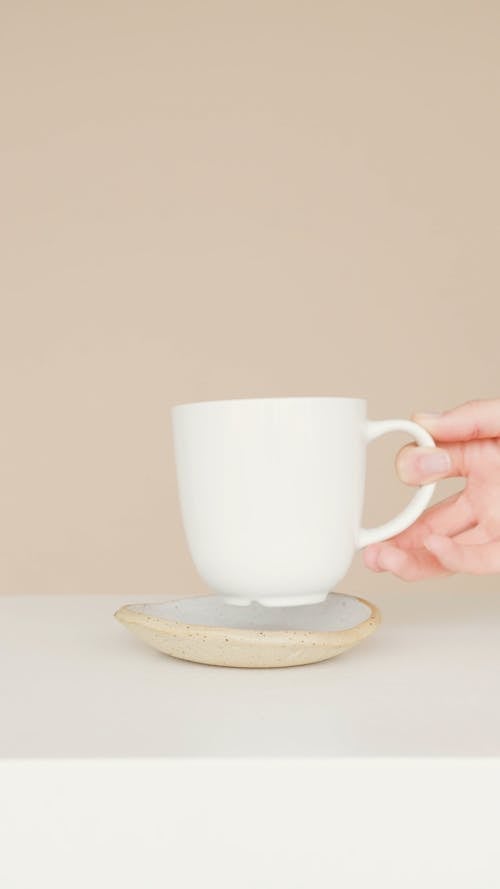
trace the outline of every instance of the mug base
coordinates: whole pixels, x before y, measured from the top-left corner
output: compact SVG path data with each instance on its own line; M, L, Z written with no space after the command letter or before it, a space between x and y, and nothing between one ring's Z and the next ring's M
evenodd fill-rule
M313 595L295 596L275 596L251 599L234 596L224 596L223 599L226 604L240 606L247 606L255 603L267 607L288 607L305 606L323 603L327 598L330 592L328 592Z

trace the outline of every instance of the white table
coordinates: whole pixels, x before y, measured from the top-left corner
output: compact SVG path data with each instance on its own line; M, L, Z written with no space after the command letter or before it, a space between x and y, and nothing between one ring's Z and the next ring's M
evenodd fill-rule
M484 756L500 753L500 595L453 596L444 585L431 597L413 590L377 597L384 623L366 643L330 662L292 669L256 671L221 669L176 661L148 649L112 618L123 597L0 597L0 885L6 889L116 887L171 885L179 889L329 889L334 883L347 889L369 886L391 889L497 887L500 883L497 831L500 790L500 758Z
M2 701L1 757L75 757L406 756L479 756L500 754L500 595L453 596L443 583L432 597L409 591L377 597L384 621L375 634L360 646L334 660L311 666L277 670L237 670L203 666L172 659L145 646L112 618L114 611L124 602L121 596L44 596L0 597L0 697Z

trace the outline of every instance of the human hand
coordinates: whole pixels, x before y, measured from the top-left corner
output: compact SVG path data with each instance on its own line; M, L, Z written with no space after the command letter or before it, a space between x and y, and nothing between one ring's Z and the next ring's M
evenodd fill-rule
M449 477L463 477L467 480L464 490L429 508L410 528L386 542L369 545L364 552L365 564L374 571L389 571L406 581L415 580L458 572L484 574L500 572L500 400L470 402L439 415L417 414L412 418L430 432L437 444L437 449L418 447L413 445L405 446L397 456L397 470L402 481L413 486Z

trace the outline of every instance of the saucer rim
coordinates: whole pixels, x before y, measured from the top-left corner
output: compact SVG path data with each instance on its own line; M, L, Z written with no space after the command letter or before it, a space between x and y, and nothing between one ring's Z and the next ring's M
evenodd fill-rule
M355 599L369 608L370 614L352 627L334 630L310 630L292 629L266 630L196 624L145 614L141 609L149 605L160 605L165 603L130 603L119 608L114 615L115 619L124 626L155 630L173 637L189 635L202 641L228 637L227 641L259 644L266 642L278 645L289 645L292 640L296 643L310 644L313 638L317 645L331 646L334 639L342 645L361 641L372 633L381 622L381 614L377 606L360 596L332 592L328 596L339 595ZM172 604L189 599L199 599L208 598L209 596L199 595L185 596L167 600L168 604Z

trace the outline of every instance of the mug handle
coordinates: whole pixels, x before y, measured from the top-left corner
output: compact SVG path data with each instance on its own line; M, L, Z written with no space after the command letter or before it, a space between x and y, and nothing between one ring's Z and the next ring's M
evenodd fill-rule
M358 541L358 549L363 548L370 544L380 542L396 535L403 531L416 521L429 504L437 483L428 483L419 488L408 505L393 519L381 525L367 529L360 529ZM367 421L366 426L366 441L370 442L387 433L395 431L404 431L413 436L419 446L436 447L435 442L427 431L422 426L412 421L395 419L397 420Z

